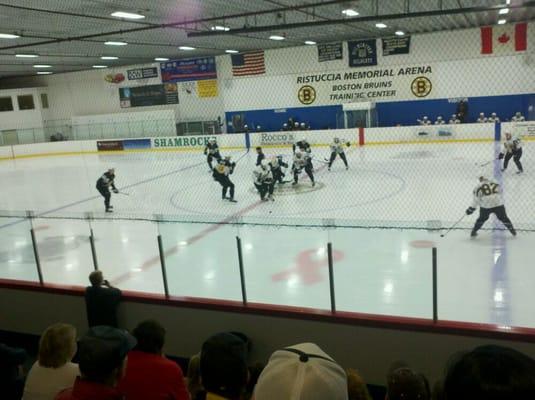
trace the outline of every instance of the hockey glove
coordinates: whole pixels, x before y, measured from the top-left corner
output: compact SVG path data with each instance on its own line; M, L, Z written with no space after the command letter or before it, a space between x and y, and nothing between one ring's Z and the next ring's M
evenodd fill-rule
M504 153L500 153L498 157L499 161L500 160L504 158Z
M112 189L114 193L117 193L115 194L119 193L119 190L115 188L113 189Z
M466 214L468 215L471 215L476 209L472 207L470 207L466 210Z

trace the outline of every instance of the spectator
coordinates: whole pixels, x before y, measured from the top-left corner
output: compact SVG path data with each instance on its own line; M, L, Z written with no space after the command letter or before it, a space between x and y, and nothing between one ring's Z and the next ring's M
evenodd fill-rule
M262 130L261 126L259 125L257 125L256 128L256 132L261 132Z
M273 352L267 365L261 374L257 383L254 394L254 400L280 400L295 399L318 400L348 400L348 387L346 373L334 360L320 349L315 343L303 343Z
M187 383L188 391L190 394L191 400L204 400L205 396L205 393L201 383L200 374L200 354L196 354L190 358L188 365L187 374Z
M348 381L348 396L349 400L373 400L369 392L366 384L363 379L355 369L346 369L346 373Z
M289 130L288 125L287 123L284 123L282 127L282 131L287 131Z
M91 286L86 288L85 295L86 306L88 322L89 327L103 325L117 327L117 309L121 299L121 291L111 286L109 282L105 280L101 271L94 271L89 276Z
M522 112L516 112L514 116L511 119L512 122L523 122L525 121L525 117L520 113Z
M24 390L24 400L52 400L62 390L72 387L76 378L79 374L79 369L77 364L71 362L77 350L76 337L76 330L74 326L62 323L58 323L50 326L45 330L40 339L39 344L38 360L33 365L28 374Z
M386 400L430 400L430 389L426 378L421 374L417 373L408 367L404 365L403 367L392 369L391 370L387 377L387 391Z
M22 396L24 384L23 370L22 367L28 356L25 350L21 348L10 347L4 344L0 343L0 392L2 400L19 400Z
M128 355L128 361L125 375L118 385L119 390L125 395L125 400L189 400L189 395L186 388L182 371L176 363L167 359L163 356L162 351L165 340L165 330L157 321L149 320L140 323L132 332L137 341L137 346Z
M430 125L433 123L427 118L429 117L425 116L420 120L421 119L417 119L417 122L421 125Z
M300 126L300 130L307 130L308 128L307 129L307 124L305 122L301 122Z
M461 122L459 118L458 118L456 114L453 114L449 121L449 124L460 124Z
M97 326L89 329L86 335L80 340L78 354L81 376L76 379L72 388L64 390L57 395L55 400L122 400L124 395L116 388L117 382L123 377L128 353L136 344L136 339L127 332L119 329L107 326Z
M498 400L535 399L535 360L513 349L493 345L479 346L471 351L463 354L453 360L446 373L444 384L444 400L463 400L486 399Z
M484 113L482 111L479 115L478 119L475 121L478 123L485 123L487 122L487 118L486 118Z
M457 115L462 124L467 122L468 110L468 103L464 100L462 100L458 103L457 108Z
M500 121L500 119L494 111L489 118L487 120L488 122L493 123L499 123Z
M437 125L444 125L445 123L445 122L442 117L443 116L438 116L434 124Z
M244 391L248 377L248 372L246 362L246 353L247 355L246 343L239 337L231 333L220 333L211 337L205 341L202 347L200 359L200 363L201 379L203 386L207 393L206 399L221 400L220 397L229 400L239 400Z
M300 130L300 126L299 122L295 122L294 125L293 130Z
M247 124L246 123L243 127L243 133L249 133L249 128Z
M248 400L252 398L255 387L259 377L265 367L263 363L258 362L248 368L249 375L249 379L245 389L245 393L241 400Z

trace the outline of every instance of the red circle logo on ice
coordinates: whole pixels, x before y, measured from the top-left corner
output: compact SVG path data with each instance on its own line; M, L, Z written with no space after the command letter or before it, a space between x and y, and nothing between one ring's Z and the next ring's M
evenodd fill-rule
M431 248L435 246L435 242L426 240L414 240L416 241L412 241L409 243L411 247L418 248Z

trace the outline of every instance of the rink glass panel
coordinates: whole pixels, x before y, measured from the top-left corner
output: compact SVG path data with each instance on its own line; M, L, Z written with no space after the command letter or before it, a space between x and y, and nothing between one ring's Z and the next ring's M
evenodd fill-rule
M238 257L236 241L237 229L234 225L225 224L174 222L159 222L158 228L162 238L165 256L169 292L171 296L204 298L242 301Z
M248 300L252 302L295 307L304 307L317 309L330 310L330 305L327 252L328 233L322 228L302 228L277 226L258 226L252 225L240 227L240 236L242 241L245 276Z
M8 279L37 282L39 281L30 232L31 228L30 222L27 218L5 217L0 217L0 279ZM3 213L4 216L9 213Z

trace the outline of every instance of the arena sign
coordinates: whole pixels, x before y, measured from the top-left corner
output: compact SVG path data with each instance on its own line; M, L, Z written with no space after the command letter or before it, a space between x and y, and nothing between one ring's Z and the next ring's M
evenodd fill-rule
M176 137L172 137L152 138L152 148L187 148L204 147L208 143L209 139L214 138L213 136L185 136L183 137L180 136Z
M261 133L261 145L275 145L286 144L291 145L296 142L296 138L294 134L289 132L282 132L278 133Z
M335 104L364 101L392 101L402 99L416 99L426 97L432 92L434 82L433 75L435 71L431 65L422 65L418 66L409 66L355 70L299 75L295 78L297 98L301 104Z

